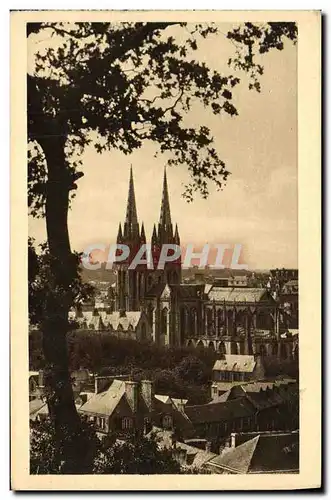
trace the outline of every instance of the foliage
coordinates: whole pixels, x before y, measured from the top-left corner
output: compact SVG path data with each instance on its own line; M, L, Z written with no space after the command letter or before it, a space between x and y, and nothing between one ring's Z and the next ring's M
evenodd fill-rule
M66 350L66 333L73 327L67 319L69 308L91 292L82 285L78 269L79 255L71 252L67 216L72 194L77 188L77 182L83 174L80 170L82 153L87 145L92 143L98 152L115 149L126 155L141 147L145 141L152 141L157 147L157 154L164 154L166 163L173 165L186 164L191 180L185 187L184 196L190 202L196 192L207 198L211 182L220 190L230 174L215 148L211 131L204 125L188 126L185 118L195 105L206 107L216 115L224 113L232 117L239 114L232 101L234 88L240 83L239 77L232 74L223 75L196 59L195 55L201 40L218 34L216 25L173 23L27 23L27 35L30 39L37 36L37 42L46 40L34 54L34 66L27 77L28 173L28 202L31 216L46 218L47 242L38 255L30 240L29 245L29 313L31 322L41 327L43 334L43 349L49 374L45 381L52 394L52 417L56 426L55 438L59 441L62 435L58 431L62 424L71 425L73 437L77 419L68 374ZM283 38L296 39L295 23L270 23L259 28L246 24L232 33L235 45L248 48L248 54L238 52L234 66L254 75L255 61L252 55L255 40L259 44L260 54L272 48L282 49ZM70 462L69 446L64 445L66 462ZM97 350L89 356L97 358L105 355ZM129 354L122 362L126 366L131 363ZM174 36L174 29L180 29L181 36ZM51 38L51 44L47 44L47 33ZM91 358L90 366L98 366ZM77 439L77 446L85 440ZM109 359L114 354L108 350Z
M67 453L68 448L72 450L73 459L70 468L70 473L91 473L93 469L93 464L99 452L100 444L92 427L83 421L78 433L79 435L64 431L60 440L51 422L47 421L43 422L36 421L30 423L30 474L63 474L68 468L68 462L70 458ZM75 458L78 452L85 459L78 464ZM84 443L84 447L80 450L76 449L77 445Z
M297 30L295 23L268 23L263 25L241 24L226 35L235 45L235 57L229 60L229 64L238 74L222 74L198 61L199 43L206 38L215 37L219 32L218 25L211 24L160 23L28 23L28 34L35 38L35 33L50 37L57 42L35 52L34 72L28 76L29 190L29 206L34 217L44 215L44 203L47 193L47 161L43 138L57 129L63 136L66 155L67 184L69 192L77 188L76 180L83 174L77 172L84 147L92 142L99 153L107 149L117 149L128 155L140 147L147 139L158 145L158 152L166 154L166 162L170 164L186 164L192 180L186 187L184 194L191 202L195 191L207 198L209 181L221 188L229 173L214 147L210 129L204 125L186 127L184 118L197 102L215 114L237 115L238 111L233 103L233 91L240 82L238 70L248 73L251 81L250 88L260 89L259 77L263 72L263 65L255 58L273 49L282 50L286 38L296 42Z
M82 432L86 438L84 450L82 452L85 458L85 469L73 468L71 473L82 474L171 474L180 472L180 465L171 457L171 451L159 449L155 437L148 438L138 434L131 434L126 441L118 441L115 436L107 437L102 441L98 438L90 425L82 420ZM32 422L30 436L30 474L63 474L63 467L67 458L64 454L63 442L58 443L53 426L48 422ZM65 438L70 440L75 447L75 439L69 435Z
M73 274L68 278L71 283L69 289L63 286L55 279L51 267L52 262L54 259L50 254L47 243L38 245L39 252L38 253L33 239L29 237L28 244L28 271L29 303L29 319L31 324L38 326L44 317L52 311L54 307L54 297L68 307L76 304L77 306L91 297L94 292L94 288L89 284L83 281L81 277L79 265L80 256L76 253L72 254L73 265L70 268ZM76 327L72 321L71 328Z

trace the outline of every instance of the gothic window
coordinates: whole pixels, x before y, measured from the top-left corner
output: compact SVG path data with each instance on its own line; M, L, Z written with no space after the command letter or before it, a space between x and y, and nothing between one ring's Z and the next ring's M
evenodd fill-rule
M221 309L220 308L217 312L217 318L218 334L220 337L223 333L224 323L224 311Z
M143 297L144 297L145 293L145 278L143 274L141 274L140 277L140 296Z
M226 354L226 350L224 342L220 342L218 349L220 353L221 354L225 355Z
M183 339L185 335L187 327L187 312L185 308L186 307L182 307L180 311L180 329L182 337Z
M213 328L214 324L213 323L213 312L211 308L207 308L206 310L207 324L207 333L208 335L212 335L213 333Z
M150 275L148 278L148 289L150 289L152 287L153 283L153 277Z
M197 333L197 312L195 308L193 308L195 307L191 308L189 317L190 321L190 335L195 336Z
M231 342L231 354L238 354L238 347L236 342Z
M149 304L148 307L147 315L148 317L148 321L151 327L153 324L153 308L151 304Z
M167 308L164 308L161 312L161 334L166 335L167 333L167 322L168 312Z
M133 427L133 423L132 418L128 417L124 417L123 419L122 417L122 430L128 430L132 428Z

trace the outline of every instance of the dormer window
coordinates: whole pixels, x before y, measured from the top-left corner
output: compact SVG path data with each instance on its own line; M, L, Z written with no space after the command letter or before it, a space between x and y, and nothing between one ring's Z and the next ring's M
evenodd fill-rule
M122 420L122 430L128 430L132 428L133 427L133 423L132 418L128 417L124 417Z
M172 422L172 417L169 415L164 415L163 418L163 427L167 429L168 429L172 428L173 420Z

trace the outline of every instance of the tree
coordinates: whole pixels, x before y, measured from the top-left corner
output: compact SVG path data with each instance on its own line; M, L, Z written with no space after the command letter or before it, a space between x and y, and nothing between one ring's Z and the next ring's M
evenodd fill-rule
M68 317L69 308L75 301L78 259L71 249L67 221L68 209L78 180L83 174L80 170L80 156L86 145L93 142L96 150L117 149L128 155L148 140L154 142L169 164L186 164L192 180L185 188L184 195L191 202L196 192L207 198L210 181L220 189L230 174L214 147L210 130L204 125L186 126L184 118L195 102L211 109L214 114L225 113L232 117L239 113L232 102L232 95L241 78L229 71L229 75L223 75L194 59L200 40L217 34L218 28L214 25L175 23L28 23L27 35L32 38L42 32L51 34L56 46L35 54L35 69L27 76L28 110L28 198L31 215L46 217L50 286L41 308L30 296L31 316L42 332L48 402L57 437L61 441L60 429L68 429L78 436L80 423L74 404L69 375L66 348L66 334L71 327ZM258 56L274 48L281 50L285 39L296 40L297 29L295 23L267 23L262 26L246 23L228 33L236 48L235 57L229 61L230 69L246 71L250 77L250 87L260 91L258 77L264 72ZM174 29L182 31L180 38L174 35Z
M71 473L102 474L169 474L180 473L180 466L172 457L171 450L160 450L156 439L153 435L148 438L137 433L130 434L126 441L118 441L115 434L105 437L102 441L98 438L90 425L83 421L81 421L81 431L86 445L82 451L84 467L74 459L71 465ZM30 474L62 474L68 472L66 447L64 441L58 441L54 427L48 423L36 421L32 423L30 434ZM65 437L72 444L76 437L69 434Z

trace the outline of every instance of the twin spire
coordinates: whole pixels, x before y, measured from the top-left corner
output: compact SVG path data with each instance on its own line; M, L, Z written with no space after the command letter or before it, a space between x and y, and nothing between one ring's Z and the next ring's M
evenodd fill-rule
M119 243L123 243L129 241L135 241L140 240L141 243L145 243L146 239L144 225L142 222L141 231L139 231L139 227L136 204L132 166L130 168L129 188L126 213L123 233L121 223L119 226L117 241ZM160 216L157 233L155 224L154 226L152 237L152 245L166 243L175 243L179 244L179 234L177 224L175 229L175 233L173 233L171 218L170 206L166 170L165 168L164 173L163 186L161 207Z

